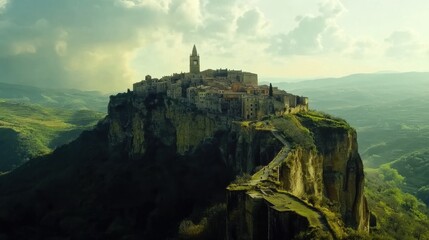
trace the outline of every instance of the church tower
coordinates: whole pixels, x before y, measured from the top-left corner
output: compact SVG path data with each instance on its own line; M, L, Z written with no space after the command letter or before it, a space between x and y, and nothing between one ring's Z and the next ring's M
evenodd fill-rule
M197 55L197 50L195 44L193 47L192 54L190 56L190 73L197 74L195 73L200 73L200 59L198 53Z

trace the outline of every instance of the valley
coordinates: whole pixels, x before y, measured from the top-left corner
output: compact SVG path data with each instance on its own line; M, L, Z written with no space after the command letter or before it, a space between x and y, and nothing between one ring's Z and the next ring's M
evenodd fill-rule
M30 159L39 156L49 153L56 148L77 138L82 131L90 129L101 119L105 116L101 107L102 102L107 103L107 97L100 94L92 93L87 93L75 90L59 90L43 89L18 85L0 83L0 172L7 172L19 166Z

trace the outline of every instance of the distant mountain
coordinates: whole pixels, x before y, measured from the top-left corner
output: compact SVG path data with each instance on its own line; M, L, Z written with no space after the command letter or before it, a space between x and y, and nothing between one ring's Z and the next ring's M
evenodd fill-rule
M47 107L70 109L80 110L85 109L101 112L106 112L106 107L108 100L108 95L95 91L83 91L72 89L52 89L21 85L0 82L0 99L6 99L10 101L14 101L23 103L38 104L42 106Z
M14 84L0 83L0 172L12 170L26 161L31 158L45 154L50 152L58 146L65 144L76 138L83 130L92 128L93 125L105 116L106 108L108 97L98 92L85 92L76 90L64 89L45 89Z
M429 73L377 73L375 74L357 74L339 78L330 78L289 83L280 83L276 85L285 90L290 91L296 94L303 94L312 97L312 103L315 108L321 107L330 109L347 108L352 108L357 106L370 105L378 105L412 99L427 98L429 91Z
M429 111L427 111L429 104L429 73L413 73L392 73L358 74L340 78L323 79L291 83L280 83L275 85L280 88L293 93L308 96L310 100L310 107L345 118L351 125L357 129L360 151L367 166L377 167L381 164L391 162L406 154L421 150L429 147L427 143L429 139Z

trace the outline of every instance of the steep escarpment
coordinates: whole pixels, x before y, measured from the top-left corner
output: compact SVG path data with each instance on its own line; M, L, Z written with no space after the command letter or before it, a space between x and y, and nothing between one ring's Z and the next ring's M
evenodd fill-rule
M350 227L367 233L369 227L369 213L363 193L363 170L362 163L357 150L355 131L342 120L312 112L271 119L271 129L263 129L271 132L284 146L272 161L257 172L247 182L233 183L228 188L228 239L278 239L278 235L282 235L287 239L291 239L301 231L316 229L327 232L334 238L341 238L347 236L343 228ZM297 222L302 222L298 226L292 225ZM256 232L253 226L259 226ZM287 218L291 222L285 222Z
M358 152L357 139L356 132L339 119L332 118L330 119L321 119L316 116L307 115L301 118L301 122L314 134L315 143L318 151L323 158L323 176L326 196L334 207L338 207L342 217L346 225L364 231L368 231L368 225L369 217L367 204L363 193L364 185L364 177L362 161Z
M260 121L240 121L226 117L201 112L189 105L157 95L143 97L128 93L112 97L109 106L109 114L94 130L85 132L75 141L58 149L49 155L32 160L16 170L0 177L0 233L12 239L164 239L177 237L179 232L186 232L193 224L183 224L190 221L197 222L205 217L205 209L227 202L225 217L217 219L215 224L202 224L200 230L191 232L208 232L210 227L227 223L230 240L235 236L248 236L254 239L266 239L291 238L301 232L315 227L327 232L340 231L346 226L365 231L367 210L363 193L363 179L361 164L357 150L355 132L342 122L331 120L327 116L306 114L282 116L269 116ZM225 190L237 175L250 174L250 178L230 186L226 195ZM221 230L213 234L205 235L204 239L218 239L228 235Z
M204 144L213 145L220 155L220 159L233 173L249 173L259 166L268 164L274 157L276 153L281 147L281 143L268 132L245 126L235 119L220 115L210 114L199 111L192 106L155 95L145 98L128 95L123 95L115 98L110 102L109 107L108 135L110 148L117 152L121 151L131 159L141 159L159 149L161 146L168 147L169 151L181 156L191 155Z

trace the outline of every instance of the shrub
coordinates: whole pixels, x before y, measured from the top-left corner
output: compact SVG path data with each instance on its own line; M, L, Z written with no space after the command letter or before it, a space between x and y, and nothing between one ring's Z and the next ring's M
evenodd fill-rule
M234 181L233 180L233 184L244 184L248 182L249 180L250 182L251 176L251 175L247 173L242 174L244 175L238 175Z
M205 218L203 218L200 222L199 224L194 224L192 221L188 220L184 220L180 223L179 230L179 236L183 239L198 239L201 235L205 228L207 224L207 219Z
M319 228L313 228L313 229L306 231L301 232L293 239L296 240L333 240L333 238L330 233Z
M184 220L180 223L179 230L179 238L185 240L185 239L200 240L219 240L223 239L226 235L226 204L218 204L211 207L205 211L204 216L200 222L196 224L189 220Z

